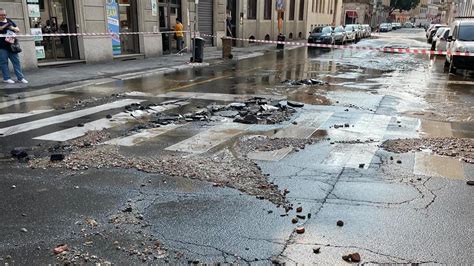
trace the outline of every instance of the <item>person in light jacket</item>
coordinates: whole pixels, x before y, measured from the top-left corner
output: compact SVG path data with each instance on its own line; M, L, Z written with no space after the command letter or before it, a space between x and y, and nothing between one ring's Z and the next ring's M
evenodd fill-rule
M3 82L10 84L16 83L10 78L9 64L8 60L12 61L13 68L19 83L20 82L25 84L29 82L24 78L24 76L22 72L21 65L18 53L12 52L11 48L11 43L15 39L12 37L0 37L0 65L3 77ZM16 24L11 20L7 18L7 14L5 9L0 8L0 34L6 34L10 31L16 33L20 31Z

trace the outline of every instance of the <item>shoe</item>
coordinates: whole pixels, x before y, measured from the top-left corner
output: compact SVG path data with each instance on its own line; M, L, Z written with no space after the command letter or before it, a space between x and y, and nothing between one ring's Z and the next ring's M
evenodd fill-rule
M3 80L4 83L12 84L16 83L11 79L7 79L9 80Z
M24 78L18 81L21 83L28 84L29 82Z

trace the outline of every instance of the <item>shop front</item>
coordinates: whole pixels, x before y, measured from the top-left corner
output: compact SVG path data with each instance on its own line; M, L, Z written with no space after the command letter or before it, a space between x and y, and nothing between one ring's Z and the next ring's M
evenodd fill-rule
M181 6L181 0L159 0L158 4L159 24L159 28L161 32L165 32L174 31L174 28L177 18L182 19L180 15L182 11ZM170 33L163 33L162 36L163 53L168 54L173 52L177 52L176 47L176 43L174 39L174 34Z
M126 34L126 33L139 31L137 9L137 1L127 0L108 0L106 5L107 15L108 31L115 34L112 35L112 47L114 56L128 55L139 54L139 36L136 34Z
M30 26L31 34L35 35L46 34L69 33L76 33L76 28L75 5L74 0L27 0L28 16ZM36 55L39 64L49 62L65 61L70 60L75 60L79 59L79 52L77 36L55 36L47 37L38 36L34 38Z

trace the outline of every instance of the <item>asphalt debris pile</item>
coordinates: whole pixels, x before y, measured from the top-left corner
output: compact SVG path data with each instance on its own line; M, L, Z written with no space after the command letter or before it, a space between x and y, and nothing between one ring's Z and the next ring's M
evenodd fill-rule
M39 158L30 161L28 165L32 168L40 168L44 169L51 168L65 169L74 174L78 171L84 171L90 169L112 168L135 169L149 173L157 173L169 176L174 176L195 179L212 182L218 186L223 186L237 189L247 194L255 196L260 199L266 199L277 205L284 206L288 204L284 193L278 190L278 186L269 182L267 177L256 164L249 159L243 158L237 158L227 149L213 155L205 156L202 155L189 157L172 154L164 154L157 157L127 157L119 153L118 148L113 146L102 146L75 148L61 161L51 162L49 157ZM136 221L135 216L131 220Z
M303 139L281 138L273 138L268 136L260 135L256 135L252 136L241 136L233 148L241 155L245 156L250 153L257 151L271 151L278 150L289 147L293 147L297 151L305 149L306 145L310 145L315 143L320 140L316 138Z
M254 97L242 102L236 102L225 105L212 104L189 113L181 114L167 114L161 113L156 115L152 122L159 125L163 125L186 122L201 121L210 121L218 117L233 119L234 122L248 124L276 124L290 119L292 115L296 112L296 108L300 108L304 106L304 104L293 102L276 102L270 99L259 97Z
M284 84L285 84L293 86L310 85L308 86L315 85L326 85L329 83L324 81L315 79L303 79L301 80L285 80L281 82Z
M443 138L432 138L410 139L406 139L388 140L382 144L382 148L388 151L398 153L406 153L412 151L430 151L438 155L453 157L458 158L464 162L474 164L474 139L462 138L445 137Z

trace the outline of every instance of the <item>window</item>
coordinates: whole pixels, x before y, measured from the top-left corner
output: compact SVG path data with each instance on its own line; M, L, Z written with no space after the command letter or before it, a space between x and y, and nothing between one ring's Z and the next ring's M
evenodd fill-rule
M257 0L248 0L248 6L247 15L247 19L256 19L257 9Z
M305 2L304 0L300 0L299 11L299 19L300 21L304 20L304 8Z
M263 0L265 1L264 4L264 19L267 20L271 20L272 14L272 0Z
M294 20L295 18L295 0L290 0L289 16L289 20Z

